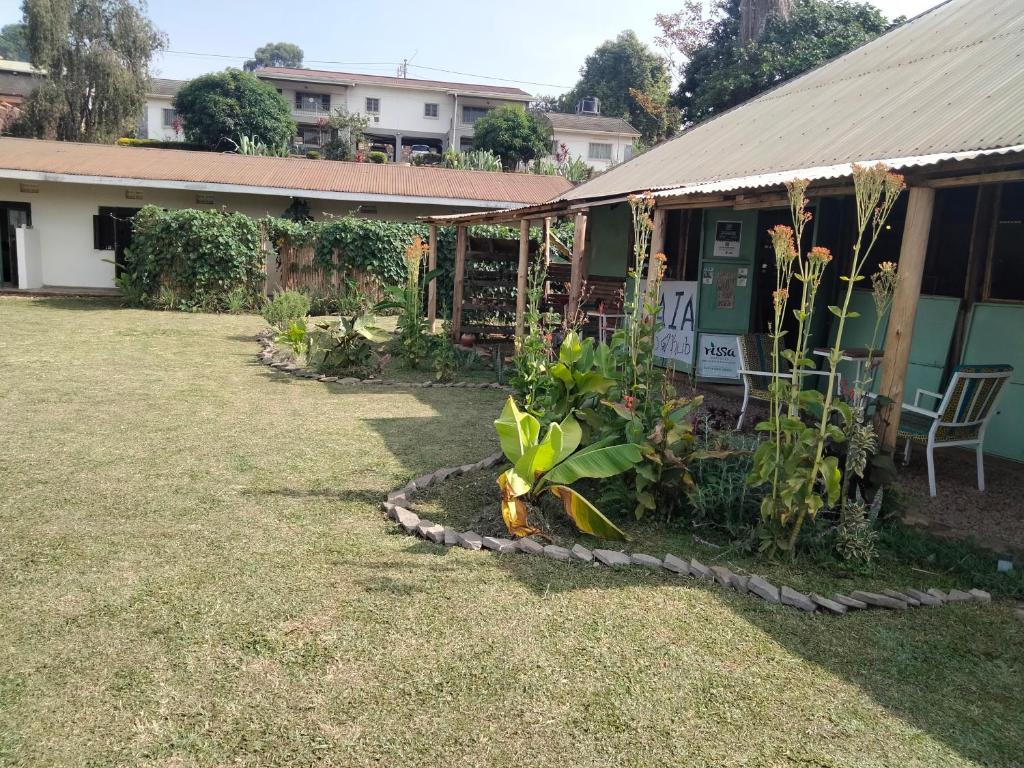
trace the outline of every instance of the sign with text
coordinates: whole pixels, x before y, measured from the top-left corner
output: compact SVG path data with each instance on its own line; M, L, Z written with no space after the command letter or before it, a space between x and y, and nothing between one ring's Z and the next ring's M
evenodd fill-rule
M701 333L698 353L697 372L698 376L706 378L723 379L739 379L739 368L738 337L734 335Z
M742 223L738 221L718 221L715 226L715 239L713 249L713 258L738 258L740 254Z
M664 281L661 286L659 301L658 321L664 327L655 335L654 346L655 355L692 366L694 361L695 322L696 318L698 282L694 281Z

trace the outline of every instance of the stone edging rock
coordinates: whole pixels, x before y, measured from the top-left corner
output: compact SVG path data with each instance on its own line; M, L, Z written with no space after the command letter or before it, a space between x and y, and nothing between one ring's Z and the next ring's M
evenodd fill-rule
M390 493L382 505L387 517L397 523L405 532L444 546L458 546L470 550L490 550L498 554L523 554L604 567L640 567L687 577L756 597L766 602L812 613L842 616L852 610L871 608L902 610L912 607L934 607L950 603L991 602L991 594L980 589L943 591L933 587L925 592L913 589L887 589L876 592L856 590L827 597L813 593L805 594L786 586L776 586L760 576L738 574L721 565L706 566L696 559L687 560L668 553L663 559L645 554L602 549L590 549L578 544L569 549L552 544L547 545L530 538L514 540L501 537L482 536L472 531L461 532L420 517L407 508L412 495L453 477L473 471L498 466L505 461L500 451L474 464L441 469L413 480L405 486Z
M379 379L361 379L354 377L325 376L305 369L293 363L286 363L274 360L275 346L271 338L272 331L266 330L256 336L260 346L260 351L257 356L258 361L280 372L297 377L346 386L354 385L399 386L414 388L456 388L479 389L496 389L511 393L512 388L496 383L483 383L457 382L445 383L428 381L420 383L416 382L402 382Z

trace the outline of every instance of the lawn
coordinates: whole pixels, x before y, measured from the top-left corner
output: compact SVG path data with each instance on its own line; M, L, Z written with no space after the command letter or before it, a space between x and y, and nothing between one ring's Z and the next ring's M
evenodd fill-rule
M68 300L1 299L0 416L5 440L0 466L0 765L654 766L935 766L1024 764L1024 642L1008 601L897 613L864 612L841 619L804 615L708 587L643 572L613 572L521 556L495 556L440 548L396 533L377 509L386 491L438 466L472 462L495 449L490 426L504 396L496 391L392 388L356 390L278 375L254 362L258 318L157 313Z

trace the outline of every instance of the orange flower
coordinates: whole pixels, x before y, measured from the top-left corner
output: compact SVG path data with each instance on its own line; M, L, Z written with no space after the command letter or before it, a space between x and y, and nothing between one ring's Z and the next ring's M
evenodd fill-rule
M809 258L813 261L817 261L827 265L832 259L832 255L829 249L821 246L815 246L810 250Z

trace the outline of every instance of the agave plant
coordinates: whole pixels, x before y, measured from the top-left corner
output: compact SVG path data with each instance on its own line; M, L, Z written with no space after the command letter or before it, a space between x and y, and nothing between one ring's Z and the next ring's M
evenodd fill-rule
M520 537L539 532L528 520L529 507L536 504L546 491L560 500L566 513L580 531L606 539L625 540L626 535L590 502L569 486L578 480L588 478L608 478L627 471L643 459L639 446L628 444L611 445L614 438L597 442L578 451L582 438L582 428L571 414L559 423L552 423L542 435L540 422L528 413L520 411L510 396L499 419L494 422L505 456L513 466L500 475L497 482L501 490L503 518L511 535Z

